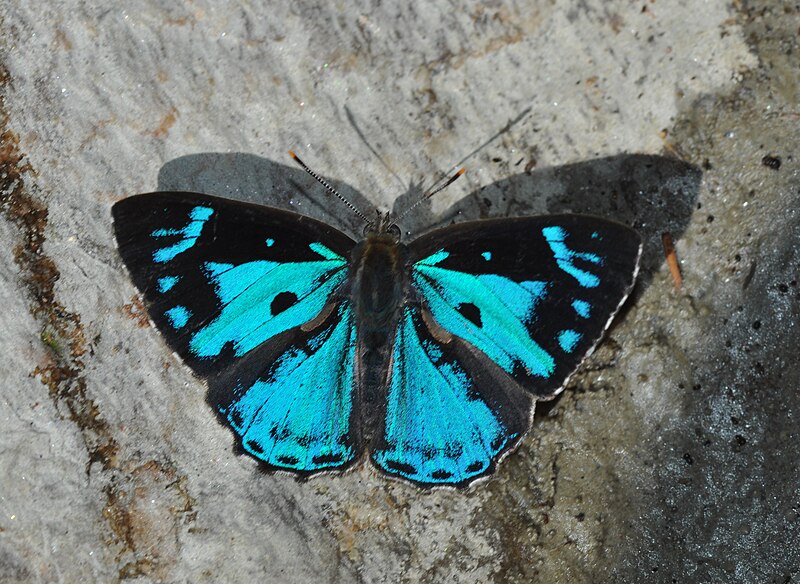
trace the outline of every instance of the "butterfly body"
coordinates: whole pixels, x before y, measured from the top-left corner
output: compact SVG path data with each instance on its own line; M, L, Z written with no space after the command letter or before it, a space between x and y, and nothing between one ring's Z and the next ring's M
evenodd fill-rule
M498 462L516 447L530 427L534 401L555 396L585 355L593 349L634 283L641 247L638 235L627 227L601 219L568 215L487 220L455 225L427 233L405 244L385 216L358 242L324 223L294 213L192 193L156 193L128 198L113 207L119 249L158 329L192 369L209 381L208 401L239 439L243 449L269 468L305 475L347 468L367 456L381 472L424 486L465 486L493 472Z
M377 348L385 346L399 316L398 310L404 299L406 292L406 265L408 253L406 248L392 235L380 233L369 233L364 241L355 247L351 264L356 267L355 285L352 295L352 301L359 319L363 324L360 334L365 348Z
M350 298L358 324L356 343L356 368L359 381L357 389L362 407L361 423L362 439L365 443L372 439L372 429L377 427L389 358L389 351L400 315L400 309L407 293L407 284L405 275L408 252L406 247L400 243L397 236L384 231L369 231L364 240L354 247L351 259L354 275Z

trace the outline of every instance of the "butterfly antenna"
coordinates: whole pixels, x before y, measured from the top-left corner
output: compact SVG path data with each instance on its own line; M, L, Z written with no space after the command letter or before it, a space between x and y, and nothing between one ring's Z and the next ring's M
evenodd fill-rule
M289 154L296 163L300 166L310 175L320 183L326 190L330 194L334 195L341 201L355 214L365 222L370 225L374 224L364 214L349 201L337 191L326 181L320 176L312 170L298 157L294 151L289 150Z
M436 188L432 188L427 191L413 204L394 220L398 221L404 217L423 202L429 199L434 195L440 192L448 187L465 173L465 168L462 167L443 184Z

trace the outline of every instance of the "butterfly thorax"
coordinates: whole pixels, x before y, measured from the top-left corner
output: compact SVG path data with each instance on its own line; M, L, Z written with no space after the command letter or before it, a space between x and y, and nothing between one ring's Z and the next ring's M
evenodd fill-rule
M362 327L360 341L365 348L376 349L387 344L396 324L406 287L406 274L405 265L408 253L406 246L402 245L394 234L383 232L370 232L364 241L357 245L353 252L353 264L356 268L356 282L352 291L354 304Z

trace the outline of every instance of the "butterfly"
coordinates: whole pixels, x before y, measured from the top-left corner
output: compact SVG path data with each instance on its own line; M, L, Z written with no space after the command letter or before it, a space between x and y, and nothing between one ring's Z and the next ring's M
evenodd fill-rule
M594 348L634 285L642 247L637 231L615 222L589 216L561 215L489 219L456 224L425 233L404 244L388 213L368 223L361 242L325 223L290 211L189 192L159 192L129 197L113 205L114 228L120 254L143 298L151 319L171 347L195 373L209 381L208 402L234 433L241 448L271 470L287 471L302 476L345 469L368 457L382 473L424 487L443 486L464 487L493 473L502 458L517 447L531 425L535 402L558 394L573 371ZM333 190L293 155L326 189Z

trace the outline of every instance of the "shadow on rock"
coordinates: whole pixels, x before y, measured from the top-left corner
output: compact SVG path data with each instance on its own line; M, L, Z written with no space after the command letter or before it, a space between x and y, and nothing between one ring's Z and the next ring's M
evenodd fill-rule
M679 160L660 156L628 154L608 157L519 174L488 185L472 193L447 210L437 222L427 206L414 215L428 215L417 220L419 225L440 225L480 218L565 213L587 214L614 220L633 227L638 230L645 244L639 286L646 286L664 259L661 234L668 231L677 239L682 235L696 206L702 175L698 168ZM412 203L405 194L395 205L397 211Z
M615 220L638 229L645 243L639 287L647 286L664 259L661 238L662 232L670 232L676 240L680 238L695 208L702 175L698 168L677 159L651 155L624 154L514 175L473 192L448 209L441 217L435 219L427 202L420 205L403 221L403 232L416 235L435 226L483 218L558 213L588 214ZM300 167L282 164L254 155L242 153L201 153L177 158L164 165L159 174L159 190L196 191L239 200L285 208L320 219L342 229L358 239L363 231L361 220L332 198ZM341 194L369 216L372 203L352 186L337 180L325 178ZM397 215L419 200L419 189L412 187L395 201L394 210Z

